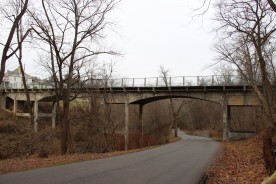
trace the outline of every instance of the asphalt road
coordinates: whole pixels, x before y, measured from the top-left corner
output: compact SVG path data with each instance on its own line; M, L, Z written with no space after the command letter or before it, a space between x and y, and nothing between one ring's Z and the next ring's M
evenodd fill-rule
M179 136L181 136L182 140L153 149L126 155L91 161L87 161L83 162L53 167L15 173L10 174L0 175L0 184L83 184L198 184L199 181L215 156L219 148L219 144L207 138L189 136L179 131Z

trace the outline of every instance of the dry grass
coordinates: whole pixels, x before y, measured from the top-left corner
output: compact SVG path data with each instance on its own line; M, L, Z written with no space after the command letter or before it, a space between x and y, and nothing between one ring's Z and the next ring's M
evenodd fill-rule
M140 149L134 149L142 146L136 145L129 145L132 150L128 151L120 151L104 153L96 152L98 153L92 153L88 150L77 152L77 145L82 145L83 142L86 148L88 141L90 144L90 140L84 139L77 140L79 133L87 139L89 131L84 132L85 128L83 127L84 123L80 123L72 124L72 134L73 134L75 150L72 151L77 153L68 155L59 155L60 149L59 128L55 129L52 129L49 123L39 122L39 131L35 133L32 131L32 127L28 127L29 122L27 118L18 118L13 116L12 113L0 110L0 174L15 172L39 168L78 162L88 160L92 160L127 154L157 147L152 145L160 144L156 137L149 135L144 135L144 146L148 147ZM40 158L39 156L40 150L45 150L49 158ZM168 143L181 139L170 136L167 140ZM136 136L132 133L130 136L130 140ZM123 145L123 136L121 142ZM138 142L140 134L137 138ZM96 140L101 144L100 140ZM120 150L119 148L114 150Z
M0 160L0 174L10 173L15 172L28 170L46 167L61 165L67 164L84 161L100 159L111 157L128 154L151 149L158 147L159 146L149 146L151 147L147 147L139 149L134 149L126 151L120 151L104 153L86 153L80 154L58 155L51 155L47 158L40 158L37 154L30 157L13 158L11 159ZM168 141L170 143L180 140L180 138L179 137L169 136Z
M146 150L152 149L158 147L156 146L150 146L152 147L148 147L140 149L136 149L127 151L123 151L104 153L88 153L80 154L58 155L52 155L47 158L41 158L37 155L34 155L30 157L21 158L17 158L2 160L0 162L0 174L10 173L15 172L41 168L54 166L67 164L84 161L100 159L117 156L133 153Z

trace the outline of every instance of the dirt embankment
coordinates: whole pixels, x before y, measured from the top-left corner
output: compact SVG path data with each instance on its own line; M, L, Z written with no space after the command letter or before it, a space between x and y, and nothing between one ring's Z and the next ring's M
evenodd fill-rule
M263 137L262 132L256 136L252 138L244 140L237 141L227 142L222 143L224 147L220 154L214 162L208 172L209 181L206 183L211 184L260 184L268 174L265 168L262 151L263 147Z
M39 127L41 131L37 132L33 132L33 127L29 125L29 118L20 118L16 117L10 112L5 111L0 109L0 160L5 159L19 157L24 157L33 155L36 151L37 154L41 149L48 149L50 154L57 154L59 151L59 146L58 129L52 129L49 122L42 120Z
M120 135L120 139L112 140L119 146L112 150L103 149L88 149L89 145L96 146L95 141L98 141L98 144L102 146L106 146L106 140L101 137L97 136L98 139L94 140L95 136L88 139L89 136L94 135L93 132L87 131L87 122L79 122L71 124L72 132L73 146L71 154L67 155L59 155L60 151L60 139L59 134L60 128L52 129L51 126L51 121L40 119L39 124L39 132L34 132L32 127L29 124L29 118L17 118L10 112L0 110L0 174L20 171L63 164L87 160L91 160L109 157L147 149L151 146L160 144L157 138L151 135L144 135L144 146L148 147L143 148L137 144L140 134L134 133L130 134L130 147L134 150L126 151L119 151L124 149L124 145L123 136ZM177 141L179 139L170 136L165 140L169 142ZM42 152L45 158L40 158Z

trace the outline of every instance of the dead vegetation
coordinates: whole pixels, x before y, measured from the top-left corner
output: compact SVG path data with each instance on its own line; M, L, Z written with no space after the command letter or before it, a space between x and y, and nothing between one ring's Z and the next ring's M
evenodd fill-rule
M78 162L92 160L100 159L127 154L150 149L157 147L155 146L149 146L151 147L147 147L138 149L134 149L127 151L120 151L101 153L77 153L65 155L49 155L43 150L42 152L36 153L30 156L13 158L8 159L0 160L0 174L3 174L15 172L28 170L46 167L61 165ZM180 138L176 138L172 133L168 138L168 143L174 142L180 140Z
M224 148L223 149L218 157L214 162L208 172L208 178L209 176L208 184L260 184L268 174L265 168L263 156L263 133L261 133L256 136L252 138L245 140L229 142L222 143Z
M71 132L72 135L70 147L70 153L76 153L80 154L85 153L102 153L119 151L124 150L124 111L123 106L117 105L110 108L108 112L98 107L92 112L88 110L87 106L75 105L71 110L71 118L70 123L72 127ZM52 155L58 155L60 152L60 125L58 122L56 130L51 128L51 119L39 119L39 132L33 132L33 127L29 127L29 122L27 118L15 117L11 112L0 110L0 159L22 158L29 157L33 155L40 155L40 157L48 157ZM145 130L142 137L140 125L135 107L132 110L129 137L129 149L134 149L157 145L163 144L168 142L168 130L169 128L167 119L163 118L167 114L162 111L151 111L154 106L149 106L148 108L152 113L145 117ZM44 110L48 108L43 105ZM158 117L157 119L151 118L153 117Z
M36 133L32 131L32 127L29 127L29 120L26 118L22 118L14 117L12 113L0 109L0 118L1 116L0 125L0 159L4 159L18 157L27 157L35 153L41 152L41 150L46 150L50 154L56 154L59 152L58 147L59 149L58 143L59 145L58 129L51 129L46 123L42 121L41 131Z
M53 166L62 165L76 162L106 158L114 156L118 156L120 155L127 154L139 151L144 149L134 149L136 150L124 151L115 152L103 153L86 153L80 154L58 155L50 155L49 157L45 158L41 158L36 154L30 157L14 158L12 159L0 160L0 174L10 173L15 172L34 169ZM150 149L151 148L147 148L145 149Z
M92 112L82 103L72 107L71 111L72 141L70 154L65 156L60 156L60 126L57 122L57 128L53 130L50 126L50 119L39 119L39 131L35 133L29 125L28 119L15 117L9 112L0 109L0 173L5 173L63 164L86 160L90 160L128 153L130 152L122 152L124 149L124 107L119 105L111 106L107 112L99 107L94 107ZM243 172L246 176L247 171L254 175L256 169L256 176L264 176L258 173L262 171L262 161L260 153L262 146L257 137L248 141L238 141L225 143L225 149L222 154L222 159L215 163L209 173L210 179L214 183L224 183L229 180L229 183L239 183L239 178L243 178ZM146 105L143 119L144 125L143 138L141 135L141 125L138 118L138 108L134 106L131 107L130 121L129 148L134 149L163 144L176 139L168 135L170 127L170 113L168 110L167 101L160 101ZM200 132L217 139L221 139L221 126L215 127L220 124L221 117L219 108L220 106L215 104L214 108L204 108L209 105L202 102L203 104L191 104L192 106L184 107L178 123L195 133ZM198 106L202 106L198 111L192 110ZM209 112L216 107L216 112ZM196 114L201 118L194 118ZM259 178L255 181L261 181ZM198 125L195 121L199 121Z

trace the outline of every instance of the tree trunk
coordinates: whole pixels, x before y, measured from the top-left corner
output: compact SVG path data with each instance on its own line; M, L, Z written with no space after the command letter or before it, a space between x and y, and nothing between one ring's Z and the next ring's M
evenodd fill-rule
M22 42L24 41L23 34L22 22L20 21L17 26L16 29L17 37L18 49L19 53L17 57L18 57L19 67L20 65L20 72L18 73L21 73L23 85L24 86L24 90L26 94L27 104L28 112L30 116L29 123L29 128L32 127L33 123L34 125L34 118L32 110L32 106L30 98L30 94L29 93L27 84L26 80L25 69L23 66L22 61L23 55L23 51ZM28 132L29 130L28 128Z
M61 134L61 154L65 155L63 154L69 153L70 149L71 141L70 127L69 110L69 100L65 100L67 99L63 100L63 112Z
M266 66L267 65L265 60L263 56L262 50L262 46L257 44L256 42L253 42L258 55L260 66L262 79L262 83L263 89L262 93L258 90L257 86L253 86L256 93L261 102L261 103L265 110L267 118L270 124L276 129L276 122L274 116L274 112L273 108L274 102L274 94L272 85L270 81L269 82L269 77L268 72Z
M177 131L177 120L176 119L177 117L175 113L174 104L172 99L170 97L170 106L172 113L171 111L172 115L173 121L172 123L174 127L174 134L176 138L178 136Z
M176 118L177 117L173 116L174 130L174 136L177 137L178 137L177 127L177 123Z
M4 77L6 64L7 60L13 55L14 55L19 48L20 47L18 47L12 51L13 52L9 54L9 50L11 49L12 41L16 30L23 16L27 10L29 0L26 0L24 3L24 4L20 13L16 16L9 33L7 40L4 45L4 47L2 53L1 61L0 76L0 84L1 86ZM21 45L22 43L18 44ZM24 41L24 38L23 39Z

